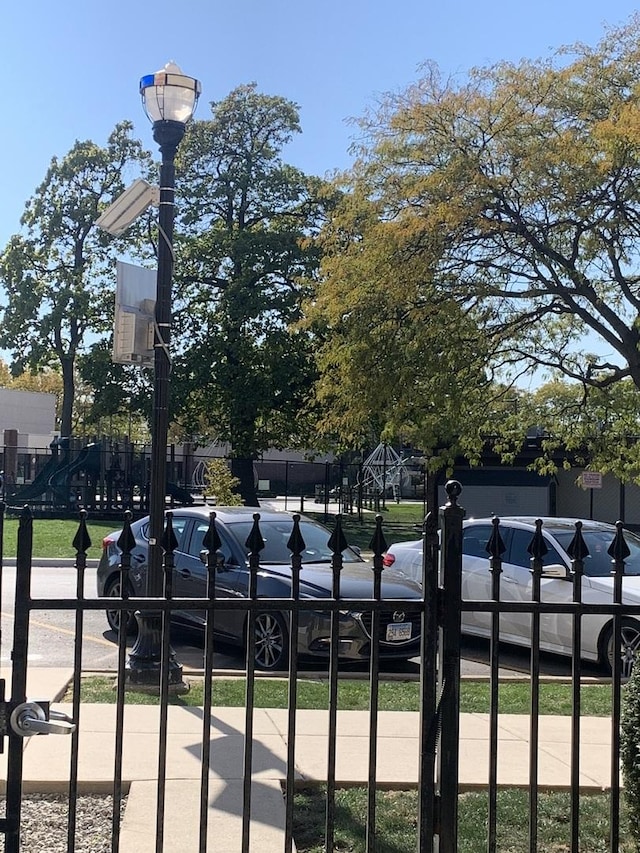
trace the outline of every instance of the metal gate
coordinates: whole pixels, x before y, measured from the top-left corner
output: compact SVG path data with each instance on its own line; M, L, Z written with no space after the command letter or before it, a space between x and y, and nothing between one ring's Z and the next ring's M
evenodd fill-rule
M489 746L486 780L489 802L486 850L496 852L497 796L499 625L500 613L517 610L532 615L530 742L529 746L529 850L536 850L538 786L540 615L554 611L574 620L573 709L571 720L572 777L571 850L577 853L579 830L580 704L580 617L595 608L581 603L579 590L584 556L578 530L573 548L576 601L570 605L552 605L541 601L540 586L544 562L544 545L539 527L531 546L532 602L508 606L499 599L502 547L498 519L487 550L494 591L490 600L470 601L461 599L463 511L457 501L462 487L454 481L447 484L448 502L438 513L428 513L423 528L424 557L422 598L384 601L381 596L383 555L387 548L380 515L372 541L374 597L347 603L366 614L372 638L369 671L370 706L367 716L367 808L362 830L362 850L378 851L376 831L380 726L378 695L381 664L378 639L387 613L397 607L420 616L420 711L416 740L417 766L416 850L422 853L458 853L461 621L464 611L482 611L491 613ZM164 539L165 594L161 599L126 598L133 542L128 515L121 534L121 588L125 597L109 599L109 609L146 614L157 620L159 713L153 851L188 850L167 843L167 757L170 744L169 709L172 681L169 623L172 610L206 610L209 615L228 607L247 612L246 701L244 711L242 771L239 798L241 832L236 847L230 848L228 839L211 837L209 808L212 758L222 741L212 737L213 631L206 630L204 646L204 695L198 759L200 767L197 851L248 852L256 848L253 812L255 730L255 634L252 628L258 608L287 613L292 637L296 638L299 614L308 609L328 614L331 621L330 650L327 675L329 699L326 721L326 809L324 848L334 851L337 820L336 795L340 783L336 770L338 761L339 621L347 600L341 597L340 581L346 544L339 515L329 541L334 587L330 598L309 600L300 596L303 542L295 515L290 540L292 579L291 597L265 600L255 595L263 541L257 512L247 544L251 584L248 598L233 601L216 599L214 577L219 540L213 511L205 541L210 592L206 599L174 598L170 582L175 544L170 512ZM90 545L84 511L73 544L76 552L77 594L71 599L33 598L30 590L33 518L27 507L20 515L17 549L16 597L12 652L11 698L5 699L5 681L0 682L0 731L2 744L8 743L5 816L0 820L6 851L19 852L24 740L35 734L68 734L71 744L68 771L67 853L76 851L76 811L85 709L80 700L83 618L89 610L104 610L106 601L88 597L85 587L86 554ZM35 612L56 609L75 613L74 663L71 714L55 713L47 703L30 702L26 694L27 657L30 619ZM126 751L125 694L128 667L125 621L120 619L115 723L108 737L113 740L111 851L122 851L123 802L128 789L122 777ZM290 642L288 696L282 790L284 815L281 848L286 853L295 849L294 832L299 669L297 642ZM616 657L613 669L610 850L618 850L620 790L618 775L621 667ZM625 551L621 540L612 546L617 593L607 612L613 614L616 638L619 645ZM4 506L0 514L0 547L3 534Z

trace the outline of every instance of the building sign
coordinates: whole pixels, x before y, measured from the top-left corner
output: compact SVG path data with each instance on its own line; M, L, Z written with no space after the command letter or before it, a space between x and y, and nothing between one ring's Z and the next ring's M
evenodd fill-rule
M593 471L584 471L581 476L581 484L584 489L598 489L602 488L602 473Z

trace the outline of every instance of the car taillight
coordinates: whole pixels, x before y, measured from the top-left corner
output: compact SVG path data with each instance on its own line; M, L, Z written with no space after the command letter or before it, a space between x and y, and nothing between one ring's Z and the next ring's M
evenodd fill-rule
M104 538L102 542L102 546L103 550L107 550L113 545L115 540L111 539L108 536Z
M395 561L395 556L390 553L386 553L383 557L383 567L387 568L391 567Z

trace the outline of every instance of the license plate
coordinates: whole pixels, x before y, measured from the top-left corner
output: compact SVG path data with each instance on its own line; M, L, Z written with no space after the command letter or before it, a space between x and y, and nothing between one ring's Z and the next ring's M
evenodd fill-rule
M390 642L407 640L411 639L412 629L412 622L406 623L394 623L388 624L386 634L386 641Z

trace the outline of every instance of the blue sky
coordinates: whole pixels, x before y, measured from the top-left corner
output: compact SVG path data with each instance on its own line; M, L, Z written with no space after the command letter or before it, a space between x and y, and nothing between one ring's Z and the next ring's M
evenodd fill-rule
M17 230L24 205L43 178L52 155L64 155L78 139L92 139L102 145L118 120L131 119L141 140L154 151L150 127L142 111L138 91L139 78L174 59L186 73L201 79L203 93L197 116L207 118L209 101L221 99L238 84L255 81L262 92L288 97L300 105L303 133L286 153L286 159L308 172L323 175L349 164L348 148L355 131L346 120L362 115L381 93L402 89L418 78L420 63L434 59L445 72L464 72L473 65L546 56L555 48L579 40L595 45L604 32L604 26L625 23L637 7L631 0L537 0L534 4L509 0L443 0L438 4L424 0L323 0L322 4L293 0L189 0L184 3L77 0L19 2L6 0L1 17L0 60L6 85L3 91L4 130L0 135L2 202L0 206L0 249Z

